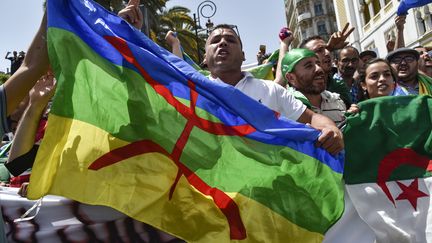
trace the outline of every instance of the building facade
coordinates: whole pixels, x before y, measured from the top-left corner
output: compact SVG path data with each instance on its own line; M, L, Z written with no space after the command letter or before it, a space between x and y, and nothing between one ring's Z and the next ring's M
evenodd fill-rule
M287 26L293 31L295 39L292 44L293 47L297 47L301 42L304 39L314 35L319 35L323 37L327 40L331 34L337 30L337 25L333 2L333 0L285 0L285 9L287 20Z
M337 23L339 27L344 25L348 22L356 28L349 40L351 44L361 51L366 50L373 50L377 52L380 57L385 57L388 52L386 47L389 40L395 40L396 36L396 29L395 22L396 12L399 5L399 0L334 0ZM405 45L412 48L419 45L428 46L432 46L432 18L431 14L432 8L432 4L409 10L406 20L404 31Z

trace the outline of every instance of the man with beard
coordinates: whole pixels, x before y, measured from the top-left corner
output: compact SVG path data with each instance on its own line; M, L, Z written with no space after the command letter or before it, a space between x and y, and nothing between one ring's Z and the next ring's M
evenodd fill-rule
M354 30L354 27L350 28L348 22L342 31L338 31L332 34L327 44L322 37L318 35L307 38L302 41L299 48L305 48L314 51L317 55L321 64L321 66L325 74L326 84L327 90L340 94L341 99L344 101L347 107L351 105L352 103L348 87L344 84L343 80L336 80L332 78L334 71L332 65L332 59L330 53L330 51L336 50L344 47L349 43L345 41ZM279 35L281 42L280 47L278 69L275 80L275 81L284 87L286 84L286 80L283 76L280 70L281 62L283 58L288 51L288 48L293 39L292 33L286 28L282 28L281 32ZM289 34L281 34L283 32L287 32Z
M342 150L344 146L341 132L335 125L333 121L322 115L315 113L304 106L301 102L297 100L285 89L281 86L273 82L257 79L249 73L241 71L241 65L244 60L244 55L240 38L230 25L217 25L210 34L207 40L205 47L206 52L203 61L207 66L211 74L210 79L216 82L222 82L233 86L252 98L273 110L277 111L287 118L304 123L310 123L311 126L321 131L317 144L331 153L336 154Z
M418 66L419 72L420 72L430 77L432 77L432 59L428 51L425 47L421 46L416 46L418 47L414 47L414 51L415 50L419 53L420 57L419 59Z
M293 49L285 55L282 61L282 73L289 83L295 90L300 92L307 98L311 105L311 109L315 112L326 116L333 120L337 125L346 119L344 115L346 108L344 103L340 98L339 94L333 93L326 90L326 86L325 73L315 52L308 49Z
M389 53L386 58L390 63L391 65L396 71L398 79L397 82L402 91L402 95L414 95L423 94L432 95L432 78L429 77L423 74L419 73L419 61L420 55L416 50L409 48L399 48L394 51Z
M337 65L338 73L334 74L333 79L338 80L343 80L350 91L350 95L352 103L357 103L358 99L358 85L355 84L354 75L357 70L359 66L360 59L358 50L354 47L348 46L342 49L339 54L339 57Z

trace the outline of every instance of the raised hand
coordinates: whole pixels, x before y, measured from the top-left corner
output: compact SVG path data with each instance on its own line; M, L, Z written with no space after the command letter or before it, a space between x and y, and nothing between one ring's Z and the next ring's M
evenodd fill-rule
M127 6L123 9L118 12L118 16L122 18L138 29L141 29L143 25L143 15L141 10L139 7L140 0L130 0Z
M349 23L347 23L344 27L342 31L338 31L333 33L330 38L327 44L327 48L329 51L341 49L345 47L349 42L346 41L346 40L349 36L355 29L354 27L349 28Z
M52 72L48 70L48 73L40 78L36 83L34 87L30 90L29 95L30 100L29 103L32 107L44 109L50 99L53 95L55 90L55 80Z
M176 45L180 44L180 42L178 38L177 39L177 35L176 32L169 30L171 31L168 31L165 37L165 39L168 45L170 45L172 48L175 44Z
M279 33L279 38L281 41L282 42L288 45L292 42L293 38L294 38L292 33L290 29L286 27L282 27Z
M400 16L396 16L395 19L395 24L398 31L399 29L399 31L404 29L404 26L406 22L406 15L402 15Z

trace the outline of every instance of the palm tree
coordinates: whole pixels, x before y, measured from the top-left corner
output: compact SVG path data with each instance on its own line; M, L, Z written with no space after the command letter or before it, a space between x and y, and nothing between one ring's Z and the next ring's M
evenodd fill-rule
M165 9L158 15L157 24L152 26L151 25L150 37L157 43L165 48L169 49L164 39L168 31L172 30L176 32L184 50L194 61L198 63L197 43L199 43L200 53L204 53L204 48L206 36L205 34L200 34L197 39L194 31L195 29L195 23L193 19L189 16L190 10L187 8L180 6L175 6L169 9Z

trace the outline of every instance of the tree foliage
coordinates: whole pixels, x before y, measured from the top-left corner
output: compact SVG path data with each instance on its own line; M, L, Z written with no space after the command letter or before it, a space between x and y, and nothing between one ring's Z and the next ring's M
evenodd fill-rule
M9 74L0 73L0 83L2 84L7 81L10 76Z
M175 6L169 9L163 9L158 15L157 22L155 26L151 26L151 32L150 36L155 42L167 49L171 48L166 44L165 39L167 32L171 30L177 32L177 36L179 39L184 50L194 61L198 63L197 42L199 45L201 56L204 52L204 48L206 36L205 34L199 34L197 39L195 32L195 24L193 18L189 14L190 10L184 7L180 6Z

